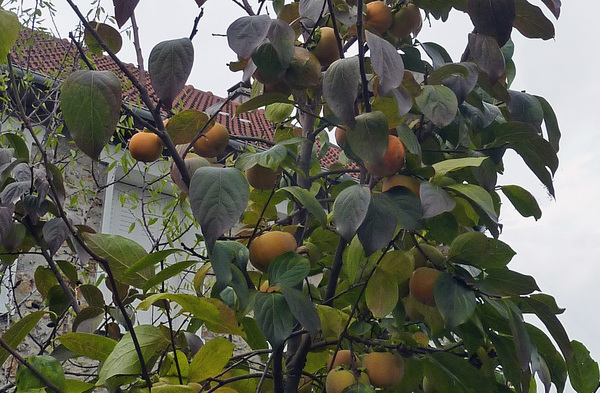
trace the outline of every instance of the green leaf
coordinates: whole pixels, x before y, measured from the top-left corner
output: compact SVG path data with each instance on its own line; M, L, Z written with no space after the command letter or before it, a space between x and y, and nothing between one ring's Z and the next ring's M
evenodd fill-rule
M488 295L508 296L526 295L540 289L532 276L526 275L504 268L488 268L486 271L486 277L475 284L477 288Z
M258 153L243 153L236 161L236 168L245 171L257 165L277 171L287 157L288 153L287 149L283 144L278 144L269 149Z
M34 274L34 278L35 286L40 295L45 299L48 293L51 288L58 284L56 277L53 273L50 268L41 265L36 268Z
M285 103L274 103L266 106L264 113L266 119L273 123L281 123L288 119L292 113L295 108L293 104Z
M333 213L336 229L340 235L346 242L350 242L355 235L358 229L366 217L371 200L371 194L368 187L361 185L354 185L345 189L339 194L334 203L333 209Z
M367 43L369 47L371 63L376 74L379 76L380 82L378 89L378 95L385 97L391 90L400 86L404 75L404 65L401 57L394 46L384 39L365 29L365 35Z
M567 376L567 366L565 361L557 350L552 342L542 330L530 324L525 324L532 342L539 354L545 362L550 372L551 382L555 384L557 392L563 392L566 384Z
M216 377L220 373L230 360L236 345L225 338L215 338L206 342L194 356L190 364L188 382L200 382L210 378Z
M558 319L550 306L540 301L530 297L523 297L519 300L532 310L544 324L558 345L568 365L574 355L574 350L566 331Z
M34 368L63 392L66 387L66 381L64 371L60 362L52 356L44 355L40 356L31 356L25 359ZM18 392L37 392L41 388L45 388L46 384L41 380L28 368L20 364L15 377L15 384ZM54 389L42 389L43 392L56 392Z
M286 252L275 258L268 267L268 272L269 282L271 286L292 287L301 283L308 275L310 271L310 264L309 260L294 252Z
M279 293L269 293L257 292L254 305L254 313L256 321L261 331L272 346L274 350L278 349L292 333L294 325L294 317L283 295Z
M447 173L467 167L479 167L485 159L489 157L465 157L467 158L450 159L444 160L434 164L432 166L434 169L437 176L441 177L447 174Z
M533 125L540 134L541 132L541 126L544 116L544 112L540 101L534 96L524 92L509 90L511 100L508 108L510 112L510 120L520 122L527 123Z
M591 393L596 391L600 383L600 376L598 363L592 359L588 350L583 344L575 340L571 341L574 352L573 358L571 360L568 364L568 369L569 379L574 389L579 393Z
M426 85L420 95L415 98L415 101L422 113L437 126L442 128L450 124L455 118L458 108L458 103L457 98L453 91L447 87L440 85Z
M0 30L0 64L5 64L7 61L7 56L10 52L18 37L21 25L16 14L12 12L0 8L0 26L3 26Z
M94 387L94 384L74 379L66 379L66 385L65 392L63 393L83 393L91 391Z
M111 51L115 54L119 52L122 46L122 38L118 30L117 30L111 26L104 23L100 23L93 21L88 22L97 33ZM86 28L84 32L84 41L90 51L97 56L102 56L104 51L100 44L93 36L90 31Z
M136 242L122 236L97 233L84 233L83 237L92 252L107 260L112 272L118 282L134 286L137 288L143 288L144 284L154 275L154 268L151 266L127 276L125 276L125 271L135 263L141 259L148 255L144 248Z
M539 96L535 96L538 100L542 106L544 114L544 121L546 129L548 136L548 140L550 144L557 154L559 150L559 145L561 134L557 119L555 114L551 106L545 98Z
M468 48L470 49L470 53L478 67L488 75L487 81L492 85L496 84L505 72L506 66L504 57L499 47L496 38L484 34L470 33L468 36Z
M513 185L502 186L502 191L517 210L523 217L528 217L533 216L537 220L541 218L542 212L534 196L526 190L519 186Z
M546 187L552 196L554 196L554 190L552 182L552 178L558 167L558 158L555 151L550 143L541 137L533 126L529 124L516 122L509 122L498 125L495 129L496 139L493 144L495 146L505 146L514 150L520 155L527 165L538 178Z
M467 321L475 311L476 303L475 293L459 283L449 274L442 272L436 281L434 291L435 302L437 307L445 321L447 327L452 329Z
M367 215L358 229L358 236L364 248L367 257L376 251L386 246L392 239L396 231L397 221L394 215L390 216L390 211L393 211L395 207L390 198L384 194L380 193L372 196L371 202L368 208Z
M459 263L464 263L480 267L484 267L491 251L491 247L490 242L486 235L480 232L467 232L456 237L450 246L450 250L447 257L453 259Z
M36 325L46 312L44 311L35 311L12 324L12 326L2 334L2 340L9 346L15 350L18 346ZM11 354L6 349L0 347L0 365L1 367Z
M115 388L109 379L121 375L136 375L141 373L141 363L135 348L130 332L127 332L116 345L114 349L106 359L100 369L97 386L104 385L110 388ZM148 325L141 325L134 328L146 366L150 368L163 350L167 348L169 342L164 336L160 328Z
M512 334L515 347L521 370L527 370L532 359L532 346L531 341L525 327L525 325L521 311L514 304L508 303L509 319L509 324Z
M279 80L284 76L289 64L289 59L286 65L280 55L275 45L268 39L267 39L253 51L251 58L257 68L257 72L262 76L261 80L270 81L275 81Z
M527 392L531 377L523 376L523 372L521 369L514 341L512 337L492 333L489 335L498 355L498 360L505 376L511 383L515 387L517 392Z
M498 219L497 213L495 209L493 200L490 194L484 188L471 184L456 184L445 187L454 191L468 200L483 210L492 221L492 222L497 223Z
M210 261L216 278L215 289L218 293L226 288L231 282L233 278L232 265L239 258L244 258L246 264L248 259L248 249L239 243L231 241L217 241L210 256ZM241 250L237 247L240 246L247 251L242 255L238 254Z
M56 337L66 348L80 356L82 356L103 362L105 361L114 349L118 342L110 338L94 334L84 333L66 333Z
M325 340L332 339L337 340L344 330L348 320L349 316L342 311L332 307L321 305L317 305L317 311L322 324L322 335Z
M236 109L236 114L246 113L257 109L261 107L266 106L277 103L293 105L295 103L290 100L287 95L280 93L268 93L260 95L249 100L240 105Z
M539 38L546 40L554 38L555 34L554 24L546 17L540 8L531 4L525 0L515 0L515 9L516 13L514 23L514 27L527 38Z
M355 102L358 95L358 90L360 78L360 70L358 56L337 60L329 66L323 77L323 95L327 104L335 115L345 124L350 128L354 128L356 123L355 116Z
M490 254L488 258L481 267L488 268L501 268L506 266L512 259L517 253L507 244L499 240L495 239L489 239L490 243Z
M425 362L425 369L424 373L428 380L436 382L436 390L439 386L440 393L468 392L469 393L489 393L493 392L493 381L487 378L477 369L466 360L446 352L439 352L426 355Z
M399 299L398 288L398 282L395 277L384 270L377 268L373 274L367 285L365 294L367 306L375 318L383 318L390 314L397 304Z
M444 213L452 211L456 206L456 201L449 193L442 188L428 181L423 181L420 186L420 198L423 211L423 217L425 219L434 217Z
M186 312L191 314L196 318L205 322L210 329L217 333L233 334L243 336L243 334L235 318L232 319L233 311L224 304L216 299L203 298L187 294L160 293L160 294L150 295L137 306L137 310L148 310L151 305L160 300L169 300L181 305L181 312Z
M89 306L81 310L76 316L73 322L72 327L72 332L92 333L96 331L100 324L105 318L105 307L102 299L102 306Z
M62 245L70 236L70 232L68 228L63 219L57 217L45 223L42 229L43 240L47 243L50 254L52 256L57 252Z
M380 163L383 159L388 147L389 132L387 119L384 113L376 111L361 114L356 117L356 123L355 127L348 129L347 134L348 142L352 151L362 160L371 163Z
M188 37L160 42L151 51L148 63L148 72L155 92L159 98L167 108L171 108L172 103L185 85L191 71L194 59L194 50L192 42Z
M394 187L384 193L392 200L394 207L393 212L396 216L397 223L397 227L409 230L416 230L421 228L422 207L420 199L410 190L404 187Z
M191 142L193 138L197 136L202 129L209 130L211 126L206 126L209 122L210 118L207 114L194 109L189 109L178 113L174 116L170 118L166 126L166 130L174 144L187 144Z
M366 260L364 249L358 238L354 237L344 252L342 270L345 275L350 283L355 283L358 277L361 267Z
M271 18L267 15L260 15L256 16L247 16L236 19L227 29L228 46L241 58L249 58L256 47L267 37L271 24Z
M327 222L327 215L321 204L317 200L315 196L309 191L297 186L291 186L287 187L281 188L282 191L290 195L294 198L311 213L314 217L322 226L326 226Z
M145 256L126 269L123 275L126 277L130 276L144 269L149 268L153 268L160 262L165 260L169 256L175 253L184 251L180 249L167 249L154 252Z
M205 239L207 250L211 251L217 239L231 229L239 220L247 205L250 194L249 184L244 176L238 169L230 168L200 167L193 175L190 184L190 202L194 217L200 224Z
M198 263L195 259L190 261L184 261L175 263L166 267L152 277L145 283L143 287L143 291L146 292L151 288L173 277L178 276L182 272L192 266Z
M111 71L100 71L82 70L71 73L63 83L61 90L61 108L66 127L77 146L87 155L96 160L99 158L101 152L110 139L119 120L122 96L120 80Z
M291 287L282 287L282 292L289 307L293 315L304 328L308 331L312 338L314 338L321 328L321 323L316 309L314 304L308 296L301 291Z

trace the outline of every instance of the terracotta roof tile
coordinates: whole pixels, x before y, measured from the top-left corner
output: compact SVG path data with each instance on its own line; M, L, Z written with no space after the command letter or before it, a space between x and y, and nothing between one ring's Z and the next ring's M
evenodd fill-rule
M46 76L59 79L63 79L72 72L81 68L78 51L75 45L66 39L59 39L45 33L29 30L23 30L13 55L15 63L26 69L35 71ZM217 122L225 125L233 136L258 137L273 141L276 126L265 119L263 110L235 115L236 108L241 104L229 101L216 118ZM216 96L212 93L199 90L190 85L186 85L176 99L175 109L179 110L192 109L203 111L216 104L224 102L224 98ZM92 55L91 59L99 70L112 71L124 82L125 90L123 97L127 101L137 105L140 95L116 64L107 56L100 56ZM321 162L324 167L329 167L338 161L340 149L333 145ZM148 93L152 99L158 101L148 75L146 72ZM125 65L138 78L139 70L132 64Z

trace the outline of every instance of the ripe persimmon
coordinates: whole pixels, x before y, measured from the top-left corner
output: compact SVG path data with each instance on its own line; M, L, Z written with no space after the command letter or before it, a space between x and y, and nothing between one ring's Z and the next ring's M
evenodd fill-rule
M260 190L272 190L275 184L279 177L279 173L271 169L257 164L247 170L246 171L246 177L250 185L254 188Z
M340 393L346 388L352 385L358 384L365 385L369 385L370 383L369 378L366 373L361 371L357 380L354 374L352 371L343 369L333 369L327 374L326 383L326 393Z
M340 55L337 40L335 34L334 29L330 27L320 27L320 37L318 41L316 46L310 51L318 59L322 66L327 67L332 63L340 58Z
M332 353L331 355L330 353L327 365L327 369L328 371L344 365L349 367L353 364L355 368L360 366L360 361L356 355L349 350L339 350L335 356L335 360ZM350 360L353 358L353 361Z
M209 130L204 132L204 134L194 143L194 150L197 155L204 157L216 157L224 152L229 142L229 133L226 127L219 123L215 123L213 127Z
M366 4L364 14L364 24L366 28L369 28L380 34L384 34L392 26L393 18L391 10L383 1L376 0Z
M287 232L275 231L269 231L257 237L250 243L249 254L251 264L257 269L263 272L266 272L272 260L283 253L296 250L297 246L296 240L293 235Z
M363 365L369 378L371 384L376 387L381 388L392 388L398 385L401 381L404 374L404 362L401 356L395 354L390 352L372 352L363 357Z
M365 163L365 166L369 172L375 176L382 177L386 177L394 175L404 167L406 154L404 146L400 139L392 135L388 135L388 147L384 156L378 163Z
M344 127L336 127L335 132L335 136L336 142L340 148L343 148L347 140L347 133Z
M385 179L382 185L382 191L385 192L394 187L399 187L399 186L407 188L411 191L417 196L420 197L420 187L421 181L415 178L397 174L392 176Z
M434 293L435 284L440 274L439 270L427 267L419 267L413 272L409 281L409 290L414 299L415 299L421 303L433 307L437 306L436 305Z
M147 162L152 162L157 160L161 156L163 149L163 144L160 138L156 134L149 132L138 132L132 136L129 142L129 150L132 157L138 161Z

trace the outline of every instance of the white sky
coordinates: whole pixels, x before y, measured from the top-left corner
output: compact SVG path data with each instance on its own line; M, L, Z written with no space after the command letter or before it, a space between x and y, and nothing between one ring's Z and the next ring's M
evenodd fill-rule
M501 185L518 184L533 192L542 208L543 214L540 221L522 218L509 204L505 204L502 216L504 231L500 238L518 252L510 267L514 270L535 276L542 291L553 295L566 311L560 318L571 338L583 342L596 360L600 359L600 341L596 336L600 320L598 309L600 266L600 230L598 226L600 211L594 201L600 194L600 165L597 150L600 140L596 119L598 108L597 92L599 87L596 69L600 61L595 39L600 36L600 26L597 21L600 5L594 0L564 1L560 18L556 24L556 39L548 41L524 39L517 31L513 33L517 78L512 88L545 97L555 109L562 132L560 166L555 179L556 201L550 199L539 182L519 158L507 160L506 168L508 175L498 178ZM240 80L241 74L229 72L225 64L236 59L223 37L211 37L212 33L225 34L228 24L245 13L238 6L226 0L207 0L205 14L199 25L200 31L194 40L196 57L189 83L202 90L225 96L226 90ZM138 4L137 15L145 58L156 43L163 40L188 36L198 9L193 0L143 0ZM456 62L466 44L466 33L471 30L470 20L454 10L448 23L433 21L431 28L425 25L418 39L437 42L446 48ZM73 12L68 10L56 22L63 37L67 37L69 26L73 26ZM122 59L135 63L131 43L126 41ZM112 1L104 0L102 4L112 14ZM60 12L67 9L66 1L56 4ZM546 10L540 0L530 0L535 4ZM82 6L88 2L77 1ZM573 392L568 385L566 391Z

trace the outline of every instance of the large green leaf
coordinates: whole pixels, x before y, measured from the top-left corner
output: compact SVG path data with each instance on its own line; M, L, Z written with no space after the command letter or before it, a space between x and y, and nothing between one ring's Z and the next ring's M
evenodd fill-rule
M0 64L3 64L7 62L7 57L18 37L21 25L20 24L17 15L12 12L0 8L0 26L3 26L0 30Z
M548 336L540 329L530 324L526 324L527 329L533 345L534 345L538 353L545 362L550 371L551 382L555 384L558 393L562 393L566 384L567 376L567 366L565 361L557 350Z
M310 263L308 259L303 257L299 254L294 252L286 252L275 258L268 267L268 272L269 282L271 286L292 287L299 284L308 276L310 269Z
M200 382L210 378L216 377L220 373L230 360L236 345L225 338L215 338L206 342L194 356L190 364L188 382Z
M290 195L294 198L307 209L322 226L326 226L327 215L321 204L317 200L315 196L309 191L297 186L291 186L287 187L281 188L282 191Z
M470 264L479 267L484 267L491 251L490 241L486 235L480 232L467 232L456 237L450 245L450 250L447 257L455 262Z
M428 181L423 181L420 186L420 198L423 211L423 218L427 219L441 214L443 213L452 211L456 206L456 201L449 193L442 188Z
M231 229L239 220L247 205L250 194L249 184L244 176L238 169L229 168L202 167L197 170L192 177L190 184L190 202L195 219L199 222L206 242L207 250L211 251L217 239Z
M46 312L44 311L35 311L12 324L12 326L2 334L2 340L9 346L15 350L17 347L36 325ZM11 354L6 349L0 347L0 365L1 367Z
M523 217L528 217L533 216L537 220L541 218L542 212L534 196L522 187L515 185L511 185L507 186L502 186L501 188L503 192L512 204Z
M396 216L388 214L396 208L391 200L387 195L379 193L372 196L371 202L368 208L367 215L358 229L357 233L361 243L362 243L367 257L376 251L386 246L392 239L396 231L397 221Z
M526 275L503 268L488 268L486 271L486 277L475 284L478 289L489 295L504 296L527 295L539 289L535 280L532 276Z
M194 109L189 109L178 113L169 120L166 126L166 130L174 144L187 144L203 129L210 119L207 114ZM210 126L206 126L205 130L210 129Z
M574 340L571 343L574 351L574 355L568 365L569 380L574 389L579 393L591 393L597 391L600 381L600 376L598 363L592 359L588 350L583 344Z
M236 19L227 29L227 36L229 47L241 58L249 58L256 47L267 37L271 24L271 18L267 15L259 15L257 16L247 16Z
M114 73L107 71L80 70L73 73L64 81L61 90L61 108L66 126L77 146L86 154L97 161L102 150L111 137L119 120L122 95L120 82Z
M243 336L243 333L234 316L232 319L233 311L224 304L216 299L212 299L186 294L161 293L161 294L150 295L136 307L140 310L148 310L151 305L160 300L169 300L178 304L181 308L181 312L191 313L193 317L205 322L210 329L217 333L233 334Z
M495 146L505 146L514 150L519 154L528 166L546 187L552 196L554 196L554 190L552 182L552 178L558 167L558 158L554 149L551 144L540 136L534 126L525 123L515 122L508 122L498 125L495 129L496 139L493 144Z
M310 297L299 290L291 287L283 287L282 292L289 307L293 315L308 332L314 338L321 328L321 323L315 306Z
M358 229L363 222L367 214L369 206L371 202L371 194L368 187L361 185L355 185L345 189L339 194L334 203L333 210L333 214L336 228L341 237L347 242L350 242L355 235Z
M331 64L323 76L323 95L327 104L335 115L345 124L354 129L356 123L355 116L355 102L358 95L358 90L360 78L359 58L355 56L354 57L338 60Z
M511 100L508 108L510 112L510 120L514 121L527 123L533 125L540 134L541 132L541 127L544 117L544 111L540 101L534 96L524 92L509 90Z
M449 159L441 161L432 165L434 169L437 176L444 176L446 173L457 170L467 167L476 167L480 166L487 157L466 157L468 158Z
M393 212L396 216L397 223L397 227L409 230L421 229L422 208L420 199L410 190L404 187L394 187L384 193L392 200L394 207Z
M106 359L100 369L97 386L105 385L110 388L114 387L110 380L112 378L121 375L135 375L141 373L141 363L137 353L130 333L128 331L117 344L114 349ZM133 328L140 346L141 351L146 366L150 368L161 353L169 345L169 341L165 337L159 327L148 325L141 325Z
M104 362L114 349L118 342L110 338L94 334L84 333L67 333L56 337L66 348L80 356Z
M164 268L160 270L157 274L152 277L145 283L143 287L143 291L146 292L155 286L161 284L167 280L171 278L179 275L184 271L199 262L195 260L185 261L175 263Z
M268 93L266 94L262 94L247 101L240 105L236 109L236 114L239 114L255 110L261 107L277 103L293 105L295 103L290 100L287 95L280 93Z
M124 272L124 276L129 276L134 274L142 270L150 267L154 267L160 262L165 260L169 256L175 253L180 252L184 250L178 249L167 249L163 250L157 251L143 257L132 265Z
M236 161L236 168L245 171L257 165L277 171L288 155L287 149L283 144L278 144L267 150L256 153L243 153Z
M424 373L428 380L437 382L435 386L440 393L457 393L461 392L476 393L489 393L493 392L493 380L490 380L483 375L481 371L477 369L466 360L448 352L438 352L427 355L425 362L425 371Z
M189 38L181 38L161 42L154 47L151 52L148 63L148 72L155 92L159 98L167 108L171 108L172 103L184 86L188 78L192 68L194 57L194 50L192 42Z
M150 266L129 275L125 275L125 271L141 259L148 255L144 248L136 242L123 236L97 233L84 233L83 236L87 244L93 252L107 261L116 280L122 283L134 286L138 288L143 288L144 284L154 275L154 267Z
M66 383L65 374L60 361L49 355L42 355L38 356L31 356L26 359L27 363L63 392L66 388ZM46 384L40 379L27 367L23 364L20 364L15 377L16 392L46 392L57 393L54 389L46 388Z
M483 34L472 33L468 35L468 46L470 53L478 67L484 71L488 76L488 81L493 85L500 79L505 72L506 68L505 60L496 39L490 36Z
M447 87L440 85L426 85L420 95L415 98L415 101L422 113L437 126L442 128L450 124L455 118L458 108L458 101L456 96L452 90Z
M283 295L279 293L269 293L257 292L254 305L254 315L260 329L275 351L279 348L291 334L294 326L294 317Z
M367 284L365 295L367 306L375 318L383 318L390 314L397 304L399 299L398 288L398 282L394 276L390 275L387 271L377 268Z
M376 164L382 162L384 156L388 147L389 132L387 119L384 113L376 111L364 113L356 117L356 126L347 130L347 138L351 149L360 159L367 162Z
M531 297L523 297L519 300L526 305L529 309L533 311L546 327L553 338L558 345L568 365L574 355L574 350L566 331L553 311L552 307L542 302Z
M247 264L249 256L248 249L238 242L230 241L217 241L210 256L211 265L215 274L216 280L215 288L217 292L221 292L226 287L231 284L233 277L232 268L232 264L237 263L244 266Z
M514 26L520 33L529 38L540 38L546 40L554 38L555 34L554 24L546 17L540 8L531 4L525 0L515 0L516 15L514 22Z
M559 145L561 134L557 119L554 111L548 101L543 98L539 96L535 96L538 100L542 106L544 114L544 121L546 128L548 140L551 145L557 154L559 150Z
M483 210L494 223L497 223L498 219L498 215L495 209L493 200L490 194L484 189L482 187L470 184L456 184L445 187L454 191L468 200L477 207Z
M435 302L437 307L445 321L447 327L453 328L467 321L471 316L475 310L476 304L476 300L474 292L458 282L449 274L445 273L441 273L435 283L434 292Z
M404 66L402 58L393 45L384 39L365 29L365 35L367 43L369 47L371 63L376 74L379 76L380 82L377 93L381 96L386 96L391 90L400 86L404 75Z

